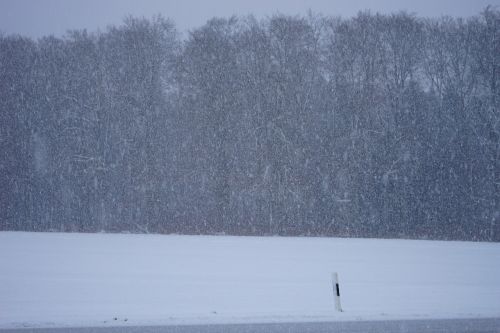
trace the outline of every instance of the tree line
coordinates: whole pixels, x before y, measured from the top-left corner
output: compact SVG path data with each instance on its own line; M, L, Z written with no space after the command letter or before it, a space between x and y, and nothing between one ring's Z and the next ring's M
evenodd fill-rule
M50 36L35 40L21 36L0 34L0 230L268 235L425 238L500 241L500 11L487 7L481 14L467 19L455 18L424 19L404 12L386 15L363 12L351 18L276 15L260 20L250 17L214 18L182 38L171 21L160 16L149 19L129 17L122 24L98 32L70 31L62 38Z

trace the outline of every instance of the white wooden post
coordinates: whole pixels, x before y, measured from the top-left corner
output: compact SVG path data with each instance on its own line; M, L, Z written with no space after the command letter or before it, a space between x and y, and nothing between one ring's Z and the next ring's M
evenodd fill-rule
M335 302L335 309L340 312L343 312L341 305L340 298L340 290L338 276L337 272L334 272L332 275L332 281L333 291Z

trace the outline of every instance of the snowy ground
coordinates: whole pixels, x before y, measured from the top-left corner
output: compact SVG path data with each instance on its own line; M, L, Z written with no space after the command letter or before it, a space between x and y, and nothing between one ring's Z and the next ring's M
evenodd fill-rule
M126 326L212 323L284 322L442 318L500 317L500 244L486 243L320 238L288 238L81 234L0 232L0 328L31 327ZM339 273L343 313L335 312L331 276L334 271Z
M24 328L0 329L1 333L333 333L423 333L500 333L500 318L468 318L466 319L434 319L400 320L352 321L332 321L322 322L276 323L221 324L189 325L147 326L88 327L76 328Z

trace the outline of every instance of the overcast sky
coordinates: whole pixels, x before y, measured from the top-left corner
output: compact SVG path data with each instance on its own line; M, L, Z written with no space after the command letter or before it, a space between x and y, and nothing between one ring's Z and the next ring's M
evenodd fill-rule
M445 15L466 17L477 14L490 4L500 8L500 0L311 0L307 1L295 0L168 0L0 0L0 31L9 34L13 33L35 37L52 34L60 36L70 29L104 30L110 24L117 25L128 15L150 17L159 13L174 20L181 33L200 26L212 17L228 17L234 14L239 15L253 14L260 18L276 13L293 14L306 14L309 8L316 13L347 17L355 15L358 11L368 9L374 12L386 13L403 10L422 16L435 17Z

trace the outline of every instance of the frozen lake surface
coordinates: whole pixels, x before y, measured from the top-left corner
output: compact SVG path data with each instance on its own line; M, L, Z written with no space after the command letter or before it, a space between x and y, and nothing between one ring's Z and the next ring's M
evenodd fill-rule
M500 244L490 243L360 239L199 236L107 234L80 234L0 232L0 328L115 327L227 324L286 323L314 322L321 327L321 322L381 321L454 318L500 318ZM341 300L344 312L335 312L331 276L332 272L339 272Z

